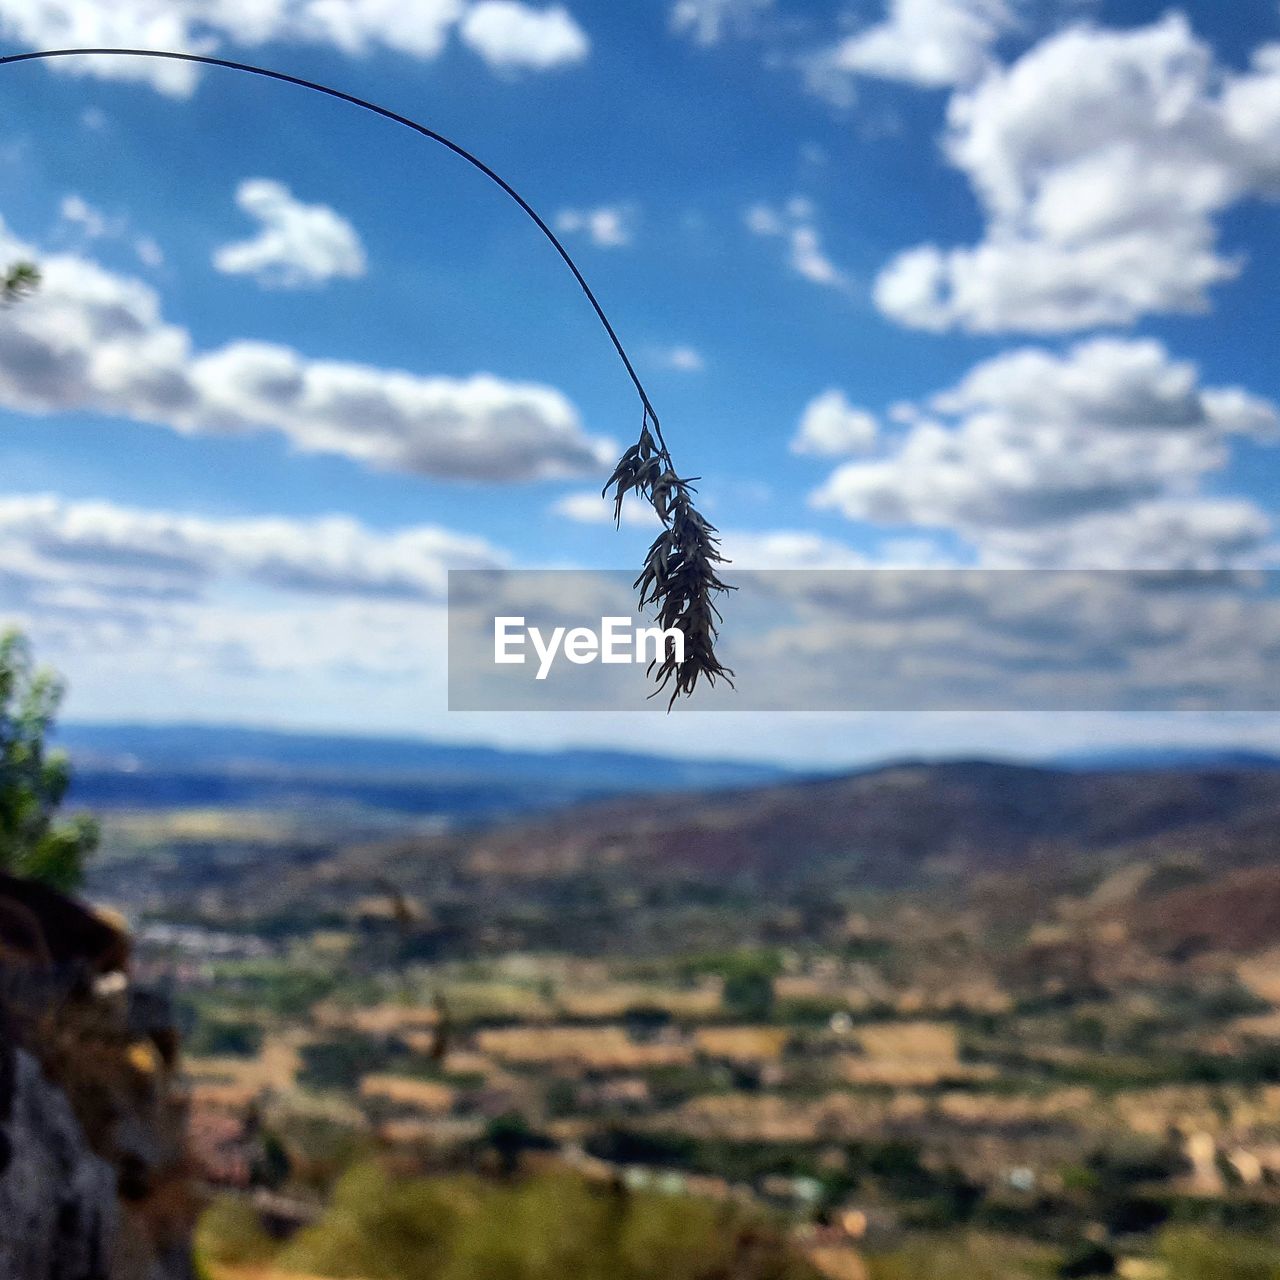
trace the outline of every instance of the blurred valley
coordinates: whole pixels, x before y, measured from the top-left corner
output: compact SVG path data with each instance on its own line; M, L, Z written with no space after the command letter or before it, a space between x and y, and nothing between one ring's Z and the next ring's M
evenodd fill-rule
M592 753L536 754L197 730L70 730L63 734L78 759L77 800L104 813L105 841L87 888L131 919L139 980L170 992L182 1013L195 1159L215 1198L198 1236L205 1267L218 1280L292 1274L381 1276L402 1245L398 1276L628 1274L620 1258L559 1253L553 1269L449 1270L438 1258L492 1246L466 1233L511 1217L592 1220L622 1195L635 1219L605 1234L621 1250L629 1232L692 1232L675 1275L792 1275L867 1280L1120 1274L1154 1280L1280 1275L1280 1090L1280 769L1267 757L1076 760L1045 768L987 762L901 763L838 777L796 778L765 769ZM719 1273L701 1252L729 1241L736 1252ZM470 1195L478 1218L441 1224ZM706 1241L680 1214L705 1214Z

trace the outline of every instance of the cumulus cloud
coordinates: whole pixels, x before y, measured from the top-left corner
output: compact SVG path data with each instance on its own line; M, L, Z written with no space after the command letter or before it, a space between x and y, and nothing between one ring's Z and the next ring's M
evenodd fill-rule
M409 712L443 704L447 576L450 569L496 569L508 562L505 554L485 540L428 524L379 531L346 516L221 518L32 495L0 497L0 617L29 631L44 656L75 674L75 691L114 697L125 688L134 714L145 707L164 717L184 698L196 713L216 705L221 715L260 716L265 705L291 719L322 706L337 707L379 696Z
M812 59L808 68L811 87L843 104L851 100L853 79L859 75L901 81L928 88L973 84L992 64L991 49L998 39L1015 25L1015 13L1006 0L890 0L886 17L881 22L849 36Z
M1142 315L1157 312L1196 312L1206 309L1207 288L1236 276L1239 263L1222 259L1207 246L1201 229L1177 228L1166 238L1144 232L1073 246L1056 245L1043 239L999 236L975 248L944 251L930 244L903 253L889 264L875 281L873 293L877 306L887 316L907 326L939 333L958 328L977 333L1056 333L1130 323Z
M1280 659L1280 603L1267 576L1251 572L1045 572L979 568L903 563L901 573L811 533L772 531L735 539L733 624L722 637L725 657L737 674L734 709L935 711L1225 709L1276 708ZM582 622L631 607L624 575L554 574L489 575L482 601L451 616L451 650L464 658L450 670L454 707L611 711L639 706L641 692L633 673L597 668L542 685L531 679L495 686L490 665L465 660L484 651L495 613L520 614L551 598L558 616Z
M1046 528L991 530L983 539L986 563L998 567L1057 568L1061 566L1119 570L1154 568L1174 570L1207 571L1227 566L1276 565L1272 520L1251 502L1237 499L1161 499L1141 502L1126 510L1099 512Z
M460 28L461 40L495 69L544 71L581 62L588 56L590 45L587 35L563 6L538 9L514 0L482 0L467 11Z
M814 497L817 505L877 523L952 529L1000 559L1039 564L1049 559L1082 567L1113 556L1157 554L1161 549L1153 530L1163 526L1171 539L1165 559L1195 563L1266 535L1262 519L1242 506L1204 505L1197 492L1204 476L1224 466L1231 437L1275 439L1280 427L1278 407L1236 387L1202 387L1194 365L1173 360L1159 342L1103 338L1081 343L1062 355L1034 348L1008 352L979 365L955 387L920 405L901 407L897 415L908 423L903 435L875 459L846 463L835 471ZM1198 536L1203 554L1188 548ZM1131 524L1127 544L1118 531Z
M416 0L411 6L386 0L275 0L264 6L257 0L204 0L226 19L225 34L234 43L261 43L288 40L329 44L350 55L363 56L381 47L429 61L444 49L448 33L465 11L463 0Z
M143 281L111 272L78 255L39 255L6 235L0 225L0 258L40 258L44 282L36 295L8 315L0 334L0 404L26 412L86 411L151 423L187 433L277 431L300 451L340 454L372 467L448 479L511 482L570 476L590 471L609 460L613 446L585 434L575 408L559 391L540 385L508 382L486 373L464 379L429 377L357 363L313 360L288 347L240 340L210 351L197 351L189 331L163 320L158 294Z
M0 614L26 628L49 659L75 672L77 690L127 691L135 712L158 690L153 712L172 715L174 699L193 698L196 709L217 705L221 714L260 715L262 705L304 714L307 706L338 705L388 687L402 706L436 692L444 671L444 600L449 568L500 568L506 557L485 541L429 525L379 532L347 517L222 519L41 496L0 498Z
M846 275L828 256L816 225L816 209L810 200L797 195L780 208L761 203L750 207L745 214L746 225L752 233L762 237L782 239L788 250L788 264L792 271L814 284L835 288L846 288L848 283Z
M678 0L671 8L670 23L673 32L689 37L701 46L713 46L731 35L750 34L761 15L773 7L774 0Z
M875 285L876 302L887 315L910 326L934 330L1058 332L1131 323L1145 314L1204 311L1212 287L1239 274L1241 261L1219 250L1216 217L1244 198L1280 196L1280 44L1261 48L1247 71L1225 71L1179 13L1126 32L1080 26L1055 35L950 100L946 153L971 182L989 220L983 241L972 247L918 246L890 262Z
M309 205L297 200L286 185L262 177L240 182L235 195L238 207L258 223L260 230L252 238L218 247L212 260L216 269L225 274L249 275L264 287L299 288L320 285L334 278L356 279L366 274L366 255L357 231L348 220L324 204Z
M597 490L566 494L551 506L552 513L578 523L593 525L612 525L614 521L614 507L612 502L605 501ZM621 524L625 527L646 529L656 531L660 522L652 507L645 501L633 497L624 502L621 515Z
M792 451L798 454L830 456L864 452L874 446L878 433L878 424L874 415L852 405L842 390L830 389L813 399L804 410L797 434L791 444Z
M725 646L751 697L767 699L775 706L812 709L847 707L942 710L1220 708L1274 707L1275 666L1280 655L1280 610L1264 582L1252 574L1189 575L1179 567L1172 575L1084 572L1006 572L995 570L895 573L787 574L777 583L742 578L748 611L758 587L772 588L772 619L763 635L747 636L748 647Z
M460 37L496 69L546 70L585 58L590 46L586 36L563 7L539 8L512 0L484 0L470 7L462 0L415 0L410 4L384 0L182 0L116 0L110 5L47 0L0 0L0 34L15 44L33 48L90 47L151 48L214 54L228 45L249 49L270 43L314 44L357 56L384 49L427 61L437 57L460 22ZM199 80L199 67L160 59L99 58L57 60L49 65L57 72L144 83L171 97L189 97Z
M505 558L487 542L433 526L418 526L387 533L371 530L345 515L312 519L260 518L214 519L171 512L128 508L105 502L71 502L49 495L0 497L0 569L58 593L75 588L85 600L96 591L106 600L119 591L136 599L169 600L200 598L218 580L233 580L313 595L433 601L443 599L449 569L500 567Z
M771 530L767 531L728 531L722 539L722 549L736 569L750 571L850 569L869 567L870 558L838 541L807 530Z
M556 229L564 234L585 234L597 246L603 248L618 248L631 245L634 234L634 213L628 207L617 205L583 209L568 208L559 212L555 221Z

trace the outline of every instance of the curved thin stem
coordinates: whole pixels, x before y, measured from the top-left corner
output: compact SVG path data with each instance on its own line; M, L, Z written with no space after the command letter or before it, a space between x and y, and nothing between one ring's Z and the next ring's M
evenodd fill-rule
M0 57L0 65L58 58L89 56L123 56L163 59L219 67L289 84L342 101L403 126L444 147L478 170L507 194L537 226L570 270L598 317L638 393L646 415L652 422L664 456L667 451L657 415L638 375L614 328L578 266L552 229L521 194L492 168L468 150L440 133L406 116L344 91L294 75L254 65L207 55L160 50L111 48L74 48L36 51Z
M691 694L701 676L713 685L720 678L732 685L733 672L721 664L714 651L719 613L713 602L715 595L733 589L719 578L717 567L725 562L713 527L694 509L692 484L677 474L655 410L617 334L582 273L554 231L515 188L474 154L440 133L405 116L354 95L290 74L208 55L144 49L80 48L36 51L0 57L0 65L67 57L112 56L155 58L225 68L300 87L349 104L407 128L456 154L504 191L537 226L572 273L605 330L641 399L643 417L639 441L625 453L604 489L615 488L615 512L620 520L623 500L631 492L645 498L654 508L664 529L651 546L644 571L634 585L640 590L640 606L655 605L663 629L678 631L686 640L683 659L670 647L656 674L659 690L673 684L668 710L679 697Z

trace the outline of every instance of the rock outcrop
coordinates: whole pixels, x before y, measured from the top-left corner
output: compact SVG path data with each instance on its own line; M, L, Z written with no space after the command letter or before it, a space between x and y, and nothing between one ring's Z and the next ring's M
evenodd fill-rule
M189 1238L197 1206L185 1152L186 1099L177 1072L177 1038L165 999L133 987L128 974L128 937L120 927L59 893L0 873L0 1280L190 1280Z
M110 1280L119 1228L115 1172L108 1163L92 1151L64 1093L48 1081L36 1060L25 1050L13 1048L9 1056L9 1112L5 1129L8 1163L0 1179L0 1276L8 1280Z

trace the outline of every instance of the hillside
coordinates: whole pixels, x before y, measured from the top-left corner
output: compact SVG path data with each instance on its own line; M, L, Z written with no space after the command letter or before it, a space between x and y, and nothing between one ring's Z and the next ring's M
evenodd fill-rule
M1216 1252L1206 1275L1227 1276L1235 1242L1203 1230L1248 1220L1262 1237L1280 1229L1280 771L1233 760L1173 768L1042 768L963 761L899 764L841 777L732 789L625 796L489 824L341 839L308 809L287 814L214 809L108 815L108 848L93 873L95 893L126 906L138 926L138 975L175 987L185 1013L194 1164L217 1199L198 1236L201 1257L217 1280L262 1280L267 1259L285 1273L340 1274L382 1247L385 1204L403 1196L409 1258L475 1248L471 1237L443 1235L430 1197L483 1186L499 1220L524 1209L503 1199L507 1185L573 1198L580 1218L659 1189L662 1203L706 1215L732 1204L770 1215L799 1254L835 1280L969 1273L980 1255L994 1280L1089 1273L1183 1279L1162 1260L1202 1246Z
M1280 773L1266 768L1082 771L972 761L938 764L904 763L842 777L719 791L623 797L442 833L407 830L338 843L321 839L194 838L157 862L146 850L95 871L94 891L111 900L146 895L152 911L275 935L309 931L322 921L351 918L397 892L412 895L434 920L426 950L453 954L488 946L655 950L732 944L736 934L798 942L818 936L854 902L903 893L980 915L984 928L1050 911L1056 894L1086 896L1121 868L1135 867L1134 926L1150 933L1153 893L1180 890L1174 919L1196 924L1198 897L1210 890L1231 897L1239 875L1257 876L1246 896L1271 901L1259 880L1280 879L1274 836L1280 822ZM1271 937L1273 917L1264 911L1245 932L1260 945ZM1207 912L1223 926L1246 918L1228 907Z
M852 879L884 888L912 884L949 870L961 873L1113 853L1180 842L1219 849L1224 859L1265 856L1280 817L1280 774L1268 769L1215 768L1086 772L983 762L905 763L840 778L795 782L717 794L699 794L661 805L647 798L631 798L498 828L474 838L469 855L491 869L518 876L539 865L588 868L602 860L716 877L745 877L760 885Z

